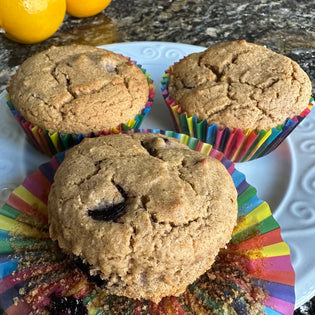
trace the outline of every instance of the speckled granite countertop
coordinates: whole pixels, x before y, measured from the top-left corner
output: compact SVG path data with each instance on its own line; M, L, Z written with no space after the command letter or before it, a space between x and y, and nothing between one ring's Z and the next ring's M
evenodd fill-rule
M294 0L252 1L238 0L233 2L226 0L215 1L197 0L129 0L113 0L108 8L100 14L91 18L79 19L72 18L67 16L62 26L52 37L41 43L32 45L24 45L12 42L0 34L0 92L4 90L9 79L19 65L28 57L53 45L76 43L99 45L118 42L133 41L161 41L185 43L203 46L207 47L215 43L228 40L241 39L264 45L273 50L285 54L298 62L308 74L315 87L315 1ZM295 314L315 314L315 309L311 301L295 312Z

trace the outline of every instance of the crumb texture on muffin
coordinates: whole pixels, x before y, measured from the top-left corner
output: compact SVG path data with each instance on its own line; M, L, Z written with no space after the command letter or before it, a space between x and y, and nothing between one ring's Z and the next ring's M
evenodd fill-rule
M95 47L80 45L53 47L27 59L19 68L10 83L9 88L11 100L16 108L25 119L38 126L51 132L59 131L63 134L71 133L75 134L96 132L113 127L117 127L120 123L126 123L140 113L145 106L149 95L149 87L145 74L135 65L124 57L113 52Z
M284 123L286 119L298 115L307 107L311 94L311 82L307 75L296 62L287 57L272 51L263 46L241 40L221 43L212 46L203 52L189 55L178 62L170 75L168 90L171 98L190 116L195 116L201 120L206 120L210 124L218 124L220 128L227 127L233 130L239 128L244 131L250 128L256 130L276 127Z
M187 286L210 268L218 252L230 239L237 217L237 193L231 177L223 165L215 159L190 149L175 139L160 135L148 134L124 135L120 134L87 139L67 152L65 159L58 169L49 195L48 210L51 237L67 252L79 256L94 267L89 271L98 275L106 282L106 287L110 293L135 298L149 299L157 302L164 296L177 295L183 292Z

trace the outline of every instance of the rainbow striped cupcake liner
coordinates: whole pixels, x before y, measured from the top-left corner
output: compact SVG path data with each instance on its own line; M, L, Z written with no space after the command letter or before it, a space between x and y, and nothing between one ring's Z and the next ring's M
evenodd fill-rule
M151 77L142 66L136 63L136 61L131 60L127 57L124 57L129 61L130 61L140 68L145 75L149 86L149 97L147 102L141 112L134 119L130 120L126 123L121 123L120 125L112 127L106 130L99 131L98 133L91 133L87 135L79 134L80 135L72 134L66 134L64 135L58 132L50 133L50 132L39 127L24 119L14 107L13 103L10 100L9 92L6 96L8 100L7 104L15 118L23 129L28 138L35 148L41 152L51 157L57 153L65 150L81 142L84 137L95 137L102 135L113 134L132 129L139 128L142 122L148 114L151 108L155 94L155 87L151 78Z
M308 105L301 114L291 119L287 119L283 125L267 130L261 130L257 132L249 128L245 133L240 129L233 131L227 127L221 130L217 124L209 125L205 119L201 121L195 116L189 116L181 111L181 107L174 102L170 97L168 93L168 84L169 76L172 72L173 66L170 66L163 76L161 84L162 94L171 114L177 131L199 139L203 142L211 144L214 148L223 153L230 160L234 162L243 162L259 158L268 154L277 148L286 138L303 120L310 112L315 100L311 97Z
M0 305L8 315L41 314L51 311L54 306L74 314L182 314L233 314L252 315L262 311L269 315L284 314L293 314L295 299L294 287L295 275L291 264L289 248L282 238L280 228L273 216L267 203L259 199L254 188L247 183L244 175L235 169L234 164L225 158L223 153L215 149L211 145L184 134L156 129L129 130L127 133L140 132L160 133L177 139L191 148L221 161L231 175L238 193L238 223L233 232L231 241L219 254L212 268L187 288L185 292L178 297L166 297L158 304L144 300L135 300L107 294L74 260L61 252L56 243L49 239L47 213L47 201L54 174L64 157L64 153L59 153L27 177L19 187L14 190L0 211Z

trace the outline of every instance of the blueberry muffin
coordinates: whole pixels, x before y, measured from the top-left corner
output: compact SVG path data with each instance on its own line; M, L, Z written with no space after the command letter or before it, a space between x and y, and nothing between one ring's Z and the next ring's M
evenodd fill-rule
M223 165L218 160L192 150L175 139L161 135L146 133L136 133L131 135L123 134L87 138L67 152L65 159L57 170L49 196L48 203L49 230L51 238L58 241L59 245L65 252L78 256L91 266L90 273L102 278L109 293L136 299L149 299L158 303L163 296L178 295L184 291L188 285L210 268L219 250L230 240L232 231L236 223L238 209L237 202L237 193L231 177Z
M141 68L123 56L107 50L85 45L69 45L50 48L27 59L19 68L9 84L9 92L11 101L14 107L27 122L46 131L50 134L57 132L62 135L97 134L102 131L108 131L112 128L118 128L122 123L127 125L130 120L136 119L137 115L146 114L152 102L152 86Z
M311 82L308 76L296 62L285 56L274 52L265 47L241 40L229 42L220 43L210 47L203 52L191 54L169 67L164 76L161 85L164 98L174 119L176 130L210 144L225 155L230 160L234 162L241 162L255 159L265 155L277 148L303 119L309 114L312 107L311 98Z
M268 129L281 125L286 119L300 114L308 105L311 94L311 81L307 75L296 62L287 57L272 51L263 46L241 40L239 41L225 42L212 46L203 52L189 55L175 65L169 79L168 91L171 98L190 116L195 115L200 120L206 119L209 124L218 124L220 128L228 127L233 130L239 128L244 131L250 128L255 130Z

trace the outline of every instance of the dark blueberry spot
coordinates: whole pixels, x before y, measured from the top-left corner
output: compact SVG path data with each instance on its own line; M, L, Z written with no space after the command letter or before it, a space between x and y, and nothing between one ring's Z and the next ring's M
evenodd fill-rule
M234 64L238 58L238 54L234 54L232 57L232 61L230 61Z
M88 215L97 221L115 221L125 214L125 209L126 205L125 201L117 204L104 207L93 210L88 210Z
M70 86L71 82L70 78L67 76L66 75L66 80L67 86Z
M161 138L163 139L165 143L169 143L170 142L169 139L165 138Z
M116 185L116 187L124 199L128 198L127 197L127 195L123 188L119 185Z
M75 266L86 276L89 281L90 282L95 283L98 287L102 287L105 286L108 282L107 280L103 280L99 275L91 275L90 273L91 265L87 263L84 263L81 258L77 257L76 257L74 261Z
M126 201L127 197L126 193L121 186L117 185L116 186L116 187L122 196L125 200L124 201L117 204L113 204L105 206L104 207L92 210L88 210L88 215L97 221L116 221L125 214L125 209L127 205Z
M64 297L60 296L55 293L53 293L50 297L51 301L50 305L47 307L51 315L59 315L72 314L81 315L85 315L89 314L87 309L84 305L82 301L77 299L73 296Z
M149 145L143 141L141 141L141 143L142 147L146 149L149 154L153 156L156 156L156 150Z

